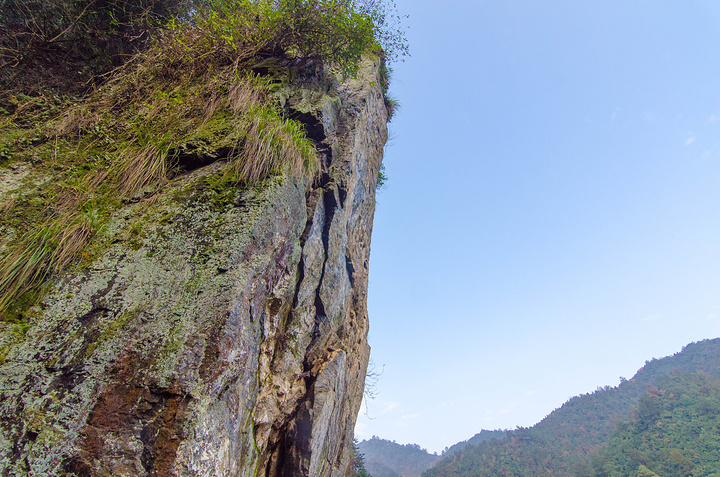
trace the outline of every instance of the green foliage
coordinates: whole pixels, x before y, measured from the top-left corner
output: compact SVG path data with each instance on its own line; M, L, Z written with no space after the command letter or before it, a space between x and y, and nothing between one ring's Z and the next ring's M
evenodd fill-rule
M591 472L584 474L594 477L619 477L633 475L648 477L668 477L720 475L720 384L720 378L703 373L695 374L682 374L665 378L659 384L659 389L652 388L649 393L641 398L639 406L632 419L618 423L618 429L608 444L591 463Z
M391 64L405 56L409 56L409 47L406 35L402 24L403 20L402 16L398 14L396 5L393 0L357 0L354 7L371 19L374 25L375 40L380 45L384 52L386 58ZM384 89L387 89L387 85L383 85Z
M454 476L493 477L501 475L549 475L585 477L597 477L596 471L598 463L592 457L613 438L619 421L634 417L633 425L640 431L655 432L658 416L663 416L664 408L661 401L652 399L653 386L660 387L667 377L680 373L695 373L699 370L715 376L720 375L720 338L691 344L674 356L650 361L631 380L621 380L620 386L599 388L593 393L572 398L532 428L521 428L508 432L506 437L467 447L443 459L438 465L424 473L424 477L447 477ZM638 460L632 468L628 468L612 477L637 475L640 464ZM649 469L662 476L683 474L662 474L660 470L648 465ZM717 428L710 426L711 434Z
M450 447L445 449L442 454L444 458L450 456L459 452L463 449L469 446L475 446L488 441L505 437L507 431L503 430L482 430L482 431L466 441L459 442Z
M339 66L345 71L352 74L356 71L360 57L364 53L385 47L384 55L391 59L408 54L407 42L399 25L388 23L389 11L394 11L394 7L385 0L362 1L346 0L210 0L198 6L197 14L185 20L174 19L167 25L173 30L180 31L175 40L188 49L210 49L218 60L233 61L264 58L282 58L306 61L313 59Z
M388 178L388 177L385 171L385 165L381 163L381 166L378 172L377 182L376 187L378 190L382 189L386 185Z

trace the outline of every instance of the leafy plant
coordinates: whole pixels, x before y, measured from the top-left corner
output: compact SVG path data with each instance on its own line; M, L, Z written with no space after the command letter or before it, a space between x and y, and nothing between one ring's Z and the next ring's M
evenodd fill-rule
M378 172L378 175L376 187L378 190L384 188L388 180L388 177L385 171L385 166L386 165L382 164Z

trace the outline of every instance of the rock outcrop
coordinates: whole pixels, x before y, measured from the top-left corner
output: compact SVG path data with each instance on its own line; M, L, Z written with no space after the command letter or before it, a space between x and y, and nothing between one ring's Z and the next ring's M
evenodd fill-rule
M357 79L344 81L309 73L277 93L292 116L304 122L322 157L323 171L315 180L276 176L250 188L238 189L216 180L224 164L217 162L199 167L174 180L163 192L139 198L115 213L110 223L90 246L100 251L60 277L32 312L28 331L7 323L0 323L0 471L1 475L156 476L345 476L350 461L354 425L362 397L368 357L366 300L370 244L377 178L387 134L387 113L378 77L379 60L364 59ZM6 170L0 180L9 195L16 171Z

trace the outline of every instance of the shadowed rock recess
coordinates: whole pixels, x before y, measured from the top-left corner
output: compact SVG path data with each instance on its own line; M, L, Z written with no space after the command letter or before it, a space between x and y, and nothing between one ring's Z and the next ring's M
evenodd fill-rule
M350 463L354 425L362 397L369 353L366 300L370 246L377 177L387 136L387 113L378 77L379 60L364 59L357 79L343 80L318 72L306 75L277 93L290 115L304 122L321 155L323 172L314 180L275 176L251 188L218 191L208 185L220 173L221 161L195 168L176 179L159 195L131 202L117 212L94 243L105 249L98 259L61 275L31 315L31 329L22 337L7 322L0 325L0 344L5 352L0 371L0 475L155 476L344 476Z

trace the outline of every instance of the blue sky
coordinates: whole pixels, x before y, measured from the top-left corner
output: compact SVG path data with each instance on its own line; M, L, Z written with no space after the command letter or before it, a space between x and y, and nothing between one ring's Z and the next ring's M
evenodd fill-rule
M403 107L393 121L385 159L389 183L379 194L373 235L369 297L371 358L382 375L376 386L377 395L362 412L355 432L362 439L373 435L438 451L485 429L531 426L571 397L631 376L646 360L675 353L690 342L720 335L720 2L695 0L447 1L397 0L398 10L406 15L412 56L395 67L391 91Z

